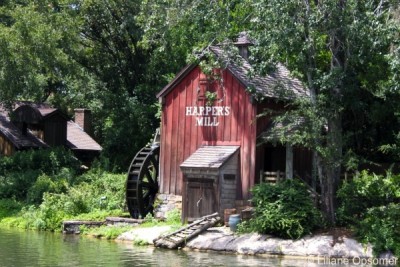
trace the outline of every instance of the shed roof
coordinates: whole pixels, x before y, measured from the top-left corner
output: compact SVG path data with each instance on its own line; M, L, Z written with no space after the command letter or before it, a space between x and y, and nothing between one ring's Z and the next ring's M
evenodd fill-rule
M203 146L198 149L188 158L179 166L182 168L208 168L217 169L221 167L224 163L228 161L233 154L239 149L239 146Z
M102 147L85 132L79 125L72 121L68 121L67 126L67 145L70 149L75 150L86 150L101 151Z
M306 97L309 93L302 84L301 81L291 75L288 69L282 64L278 64L275 70L267 75L262 76L256 73L250 63L241 57L235 56L231 56L220 46L212 46L208 48L212 53L216 55L218 60L222 63L222 68L228 70L247 88L255 95L270 98L291 99L299 97ZM160 91L157 95L157 97L162 97L169 93L189 72L195 68L198 64L189 64L178 73L173 80Z

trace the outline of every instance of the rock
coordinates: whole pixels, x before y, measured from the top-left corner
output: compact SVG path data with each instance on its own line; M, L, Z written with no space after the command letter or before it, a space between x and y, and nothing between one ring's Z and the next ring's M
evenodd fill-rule
M236 253L246 255L259 255L263 254L268 255L293 256L306 259L304 266L318 266L319 259L328 260L332 258L344 259L351 258L364 259L373 257L371 245L364 245L351 238L344 236L338 239L334 239L333 235L321 235L309 236L296 240L286 240L256 233L240 235L236 235L230 231L228 227L213 227L198 236L187 242L185 249L202 250L207 251L207 250ZM170 226L161 226L163 227L140 228L134 229L119 236L116 240L122 240L152 244L154 239L170 231ZM396 259L390 251L379 256L383 259Z
M304 239L304 248L302 251L306 253L305 256L312 256L325 255L330 256L332 252L333 248L333 237L331 236L327 236L324 235L320 236L309 236L305 238Z
M186 247L190 249L224 251L249 255L266 254L277 255L298 256L307 258L314 257L332 257L349 258L353 257L368 258L372 257L372 247L363 245L351 238L343 237L340 241L335 243L332 235L325 235L307 236L298 240L287 240L276 238L270 236L257 234L234 235L225 227L220 227L209 230L188 242Z
M339 243L336 243L333 249L333 251L332 256L341 257L353 258L354 257L368 258L373 257L373 253L372 246L370 245L364 245L351 238L349 238L343 237L343 242Z

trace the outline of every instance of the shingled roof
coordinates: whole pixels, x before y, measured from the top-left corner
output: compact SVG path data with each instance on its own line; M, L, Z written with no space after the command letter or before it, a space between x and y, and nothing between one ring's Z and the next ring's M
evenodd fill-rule
M222 68L230 71L254 96L263 98L290 99L308 96L308 92L299 80L292 76L287 68L282 64L278 64L275 70L267 75L262 76L256 73L250 63L246 60L237 55L233 55L224 50L221 46L210 46L209 49L217 58L221 62ZM195 68L198 64L189 64L177 74L175 78L158 93L156 97L161 97L169 93L169 91L177 85L189 72Z
M22 134L19 128L12 123L11 123L6 111L0 109L0 131L17 149L30 148L40 148L49 147L44 142L28 132L26 135Z
M196 151L179 166L182 168L208 168L217 169L221 167L239 148L239 146L203 146Z
M16 105L16 109L21 111L20 117L16 116L15 121L22 121L26 119L42 120L51 116L54 114L59 114L64 117L67 123L67 136L66 145L73 150L80 150L101 151L102 147L76 123L72 121L68 121L67 117L58 109L49 106L44 104L21 102ZM25 134L13 123L11 121L6 110L0 106L0 131L18 150L32 148L45 148L49 146L39 138L30 133L29 131ZM24 112L29 113L27 118L24 114Z
M231 71L234 76L245 86L251 90L256 95L271 98L281 98L281 99L301 97L307 96L308 92L304 88L299 80L291 76L289 71L283 64L277 64L275 70L267 75L263 76L256 73L249 62L240 57L236 57L233 61L220 46L213 46L209 48L217 57L225 68Z
M72 121L68 121L67 126L67 145L70 149L75 150L86 150L101 151L102 147L87 134L79 125Z

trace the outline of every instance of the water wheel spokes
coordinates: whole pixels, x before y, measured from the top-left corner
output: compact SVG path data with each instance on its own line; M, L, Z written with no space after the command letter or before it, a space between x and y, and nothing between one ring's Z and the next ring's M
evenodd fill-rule
M151 147L145 147L140 150L133 159L129 168L126 184L126 201L130 215L134 218L144 218L148 213L152 213L155 198L159 188L158 174L159 168L159 146L153 146Z

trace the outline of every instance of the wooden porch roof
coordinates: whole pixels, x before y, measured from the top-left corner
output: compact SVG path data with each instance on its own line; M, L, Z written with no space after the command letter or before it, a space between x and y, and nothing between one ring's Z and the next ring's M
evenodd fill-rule
M239 146L203 146L197 150L179 166L184 169L187 168L206 168L219 169L224 163L228 161L233 154L241 147Z

